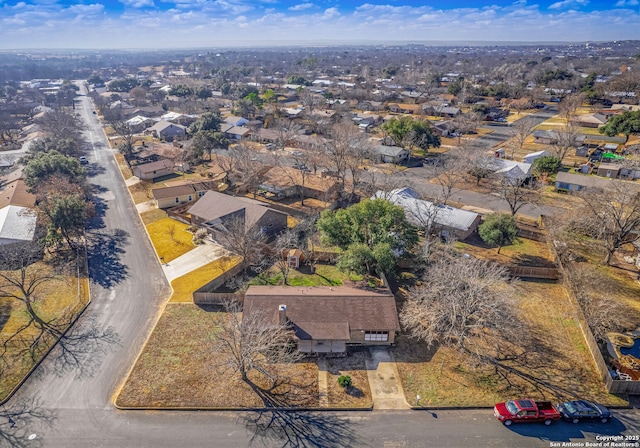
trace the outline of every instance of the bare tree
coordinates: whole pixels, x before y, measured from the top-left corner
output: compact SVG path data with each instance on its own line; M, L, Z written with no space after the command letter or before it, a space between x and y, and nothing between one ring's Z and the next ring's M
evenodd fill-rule
M579 134L577 128L569 121L559 129L554 131L555 135L555 138L552 144L552 149L553 155L557 157L562 161L572 147L573 149L576 145Z
M113 108L105 108L103 114L105 122L109 124L114 131L122 140L122 142L119 147L120 151L127 157L131 157L133 153L134 148L133 146L135 133L132 127L130 126L124 113L122 107L117 107Z
M513 161L515 154L515 152L522 149L525 142L527 138L531 133L536 126L535 121L531 120L527 117L518 120L513 123L510 128L510 134L513 141L511 146L509 146L510 150L510 157Z
M229 301L224 303L224 309L226 313L221 315L218 324L213 341L214 350L219 354L220 366L232 374L239 374L242 381L248 384L264 401L267 407L277 406L269 392L283 386L292 384L294 379L283 376L282 372L277 368L277 364L293 364L302 358L302 353L297 350L293 342L292 333L287 322L281 322L278 318L277 310L268 312L257 307L253 309L242 308L237 302Z
M509 281L507 269L492 262L449 255L441 258L432 264L425 275L421 284L410 289L400 314L400 320L403 326L411 336L424 342L430 347L440 344L470 351L481 345L471 342L477 339L495 343L496 331L504 332L515 326L516 319L513 312L513 286Z
M271 125L270 129L276 133L277 142L276 142L278 149L283 149L287 146L291 146L296 136L301 131L302 127L298 124L287 118L279 118Z
M473 145L463 145L461 152L461 156L465 162L464 165L467 173L476 179L476 183L478 186L483 179L491 178L495 170L495 164L493 158L488 156L485 148Z
M594 238L596 244L602 245L606 252L605 263L610 266L615 251L625 243L636 241L640 236L640 197L636 186L625 181L612 180L606 188L599 189L595 188L586 189L580 196L583 200L582 205L572 219L573 227L577 230L587 234Z
M28 330L35 329L34 334L29 334L28 343L24 350L30 354L32 358L36 359L41 349L41 343L51 337L57 338L63 335L64 322L61 323L59 318L46 319L38 310L38 303L45 299L41 295L42 288L45 284L55 281L60 281L59 277L50 267L43 264L41 260L43 249L39 244L31 243L4 249L0 253L0 296L9 298L20 303L25 307L27 319L14 333L3 341L2 357L6 354L11 344L15 344Z
M291 268L288 258L288 253L290 249L294 249L301 245L298 236L298 232L291 229L287 229L276 237L273 249L274 251L274 265L282 275L284 285L288 285L288 278Z
M506 173L497 177L494 182L494 189L501 199L507 202L512 216L515 216L522 207L529 204L537 204L540 199L540 192L537 181L531 179L527 180L522 176L510 176Z
M613 331L623 331L633 328L633 313L623 307L617 302L609 298L615 292L615 285L610 277L602 272L595 266L584 263L570 263L565 270L567 274L588 325L596 339L600 342L606 342L606 333Z
M267 245L267 237L255 223L246 221L245 215L236 215L226 220L222 225L224 229L216 234L217 242L230 251L242 257L245 270L250 269L256 272L261 272L270 266L271 261L268 255L270 251Z
M459 153L451 153L439 158L438 163L436 163L434 177L440 186L440 191L438 195L435 199L436 202L441 204L446 205L457 190L457 187L463 179L464 171L466 162L462 159Z

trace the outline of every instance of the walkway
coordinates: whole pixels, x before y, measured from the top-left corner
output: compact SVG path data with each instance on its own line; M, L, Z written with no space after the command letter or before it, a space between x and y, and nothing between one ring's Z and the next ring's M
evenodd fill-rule
M205 239L204 243L198 246L187 253L175 259L168 263L161 265L168 282L169 282L188 273L201 267L225 256L232 255L225 248Z
M386 409L408 409L409 405L406 401L395 361L391 352L388 347L369 347L370 356L365 362L370 387L375 410Z
M325 357L322 356L318 358L318 378L319 400L319 406L328 406L328 369Z

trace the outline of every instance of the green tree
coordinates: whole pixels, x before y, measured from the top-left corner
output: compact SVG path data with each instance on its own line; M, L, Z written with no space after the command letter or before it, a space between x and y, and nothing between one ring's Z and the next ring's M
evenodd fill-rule
M222 122L222 119L219 114L212 112L206 112L196 121L190 125L189 130L191 133L195 134L201 131L211 131L216 132L220 130L220 126Z
M56 151L36 153L26 166L24 171L25 177L25 183L32 189L36 188L51 176L56 175L65 178L72 183L81 183L84 179L85 171L80 165L77 159L65 156Z
M408 253L414 248L418 241L417 229L406 220L405 214L402 208L382 199L374 199L363 201L351 207L333 212L327 210L322 213L317 223L317 227L320 231L323 243L337 246L344 250L338 259L338 266L345 270L363 273L371 273L391 270L395 267L397 257Z
M382 130L394 141L397 146L410 149L415 146L426 151L431 147L439 147L441 142L439 136L433 133L428 122L424 121L415 120L408 116L402 116L398 118L392 118L381 126Z
M558 172L562 165L560 158L553 156L544 156L538 158L534 160L533 167L533 171L536 175L547 174L554 174Z
M291 75L287 80L287 83L291 84L307 86L311 85L311 84L307 79L300 75L296 74L293 74L295 75Z
M500 253L501 248L505 245L513 243L516 239L518 229L517 228L515 218L511 215L500 213L494 213L486 216L484 221L478 228L480 236L484 242L491 245L498 246L498 253Z
M628 111L610 118L605 125L599 128L599 132L608 136L614 136L618 134L624 134L627 138L632 134L640 134L640 110L638 111Z
M194 90L190 87L184 84L180 84L178 85L172 86L170 90L169 91L169 95L172 95L185 98L186 97L191 96L194 94Z
M276 96L273 90L271 89L267 89L263 94L263 100L267 103L271 103L274 101L275 101Z
M196 92L196 96L200 99L205 100L212 97L213 95L211 89L205 86L201 86L203 87L198 88Z
M207 153L209 157L211 161L211 154L214 149L228 149L229 145L229 141L222 132L218 132L207 130L200 130L194 136L192 142L192 146L194 153L200 157L202 154Z
M114 92L128 92L139 84L137 80L133 78L126 78L122 79L117 79L112 81L107 84L107 90Z

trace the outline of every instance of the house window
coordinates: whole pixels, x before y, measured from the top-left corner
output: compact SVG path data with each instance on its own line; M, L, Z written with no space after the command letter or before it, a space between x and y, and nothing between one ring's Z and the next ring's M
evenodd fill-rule
M188 197L188 201L192 201L192 197L190 194Z
M388 332L386 331L365 331L365 334L364 341L383 342L387 342L388 340Z
M180 198L176 197L175 202L178 203L179 203L179 199Z

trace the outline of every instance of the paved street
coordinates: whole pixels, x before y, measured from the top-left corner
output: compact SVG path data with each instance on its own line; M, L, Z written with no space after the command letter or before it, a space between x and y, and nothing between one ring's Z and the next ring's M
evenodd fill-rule
M617 419L608 424L576 425L561 423L548 427L535 424L506 428L496 421L490 410L442 411L401 411L293 413L166 412L120 411L112 407L113 398L157 319L161 305L169 293L169 288L131 201L88 99L81 96L77 109L87 126L87 137L93 146L89 156L92 183L96 185L99 216L89 230L92 303L71 333L77 344L66 348L75 356L64 356L60 347L56 347L4 409L0 408L0 446L81 448L92 447L147 447L151 448L200 447L232 448L250 446L327 447L550 447L550 441L567 442L595 441L596 435L640 434L640 418L635 410L616 412ZM4 418L4 412L16 412L22 405L26 405L32 415L17 415L13 426ZM2 434L16 437L12 446Z

